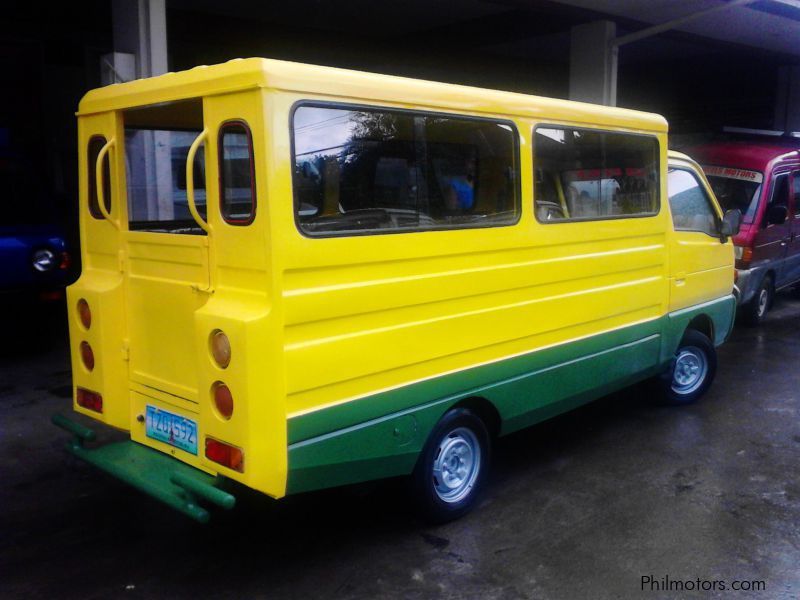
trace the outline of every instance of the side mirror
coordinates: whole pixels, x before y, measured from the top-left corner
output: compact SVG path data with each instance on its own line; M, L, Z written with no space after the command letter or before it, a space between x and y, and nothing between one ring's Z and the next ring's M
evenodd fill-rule
M788 214L788 210L786 206L782 205L771 205L768 210L767 215L767 225L781 225L787 220Z
M742 212L738 209L732 209L725 212L720 228L720 234L721 240L724 244L729 237L733 237L739 233L742 220Z

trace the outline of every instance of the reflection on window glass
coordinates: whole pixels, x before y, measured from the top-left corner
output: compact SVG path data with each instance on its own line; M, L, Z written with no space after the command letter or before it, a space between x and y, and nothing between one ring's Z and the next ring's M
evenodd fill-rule
M515 132L508 125L482 120L425 115L383 110L348 110L340 108L301 106L294 113L294 185L297 217L300 228L308 234L346 234L350 232L412 230L511 224L518 220Z
M253 168L252 145L248 129L241 123L231 123L224 126L220 135L220 145L221 209L223 217L230 224L247 224L251 222L255 214L255 187L253 177Z
M192 217L189 210L186 188L186 162L189 148L200 132L159 129L146 129L126 128L125 135L129 229L162 232L204 234ZM196 152L193 166L194 188L194 198L198 212L202 218L206 219L206 204L204 144Z
M705 233L716 237L718 234L717 217L706 194L695 176L687 170L679 169L668 169L668 193L674 229L678 231L693 231Z
M540 222L575 220L589 220L618 217L651 215L658 212L658 144L655 138L645 136L556 127L537 127L534 136L535 213Z

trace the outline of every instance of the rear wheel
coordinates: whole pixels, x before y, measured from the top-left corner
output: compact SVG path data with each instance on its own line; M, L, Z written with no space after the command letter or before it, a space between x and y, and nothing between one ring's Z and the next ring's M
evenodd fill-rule
M472 411L462 408L456 408L447 412L432 431L418 460L411 479L413 498L422 517L431 522L442 523L461 517L473 508L487 478L491 447L489 434L483 421Z
M681 405L693 403L707 391L713 381L716 372L717 362L716 349L708 337L696 330L687 330L676 352L670 369L660 380L663 398L668 404Z
M772 305L774 297L774 288L771 276L766 275L753 298L743 307L743 316L746 323L753 326L760 325L765 320L767 313Z

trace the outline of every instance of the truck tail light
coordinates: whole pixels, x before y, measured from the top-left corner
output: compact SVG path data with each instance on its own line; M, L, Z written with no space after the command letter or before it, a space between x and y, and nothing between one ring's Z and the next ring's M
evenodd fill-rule
M87 301L81 297L77 304L77 310L79 317L80 321L84 328L88 330L91 326L92 317L90 308Z
M99 413L103 413L103 402L102 395L98 393L78 387L76 395L76 403L82 407Z
M242 449L213 438L207 437L205 441L205 457L211 461L236 471L240 472L244 472L244 458Z
M213 391L215 407L221 416L226 419L230 419L234 409L232 394L228 386L221 382L214 383Z
M88 342L84 341L80 345L80 353L82 361L84 365L88 371L92 371L95 365L95 360L92 348L91 347Z

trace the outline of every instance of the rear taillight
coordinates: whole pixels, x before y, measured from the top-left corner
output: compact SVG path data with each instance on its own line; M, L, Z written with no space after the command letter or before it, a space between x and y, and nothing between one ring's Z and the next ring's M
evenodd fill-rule
M243 451L239 448L213 438L207 437L205 443L205 455L207 459L233 470L240 472L244 472L244 462Z
M103 400L101 394L78 387L76 395L76 403L82 407L99 413L103 413Z
M88 342L84 341L80 345L80 353L82 361L84 365L88 371L92 371L95 365L95 361L93 351L91 347Z
M219 414L225 419L230 419L234 409L232 394L228 386L221 382L216 382L213 387L214 405Z
M77 304L77 310L79 317L80 321L84 328L88 330L91 326L92 317L90 308L87 301L81 298Z

